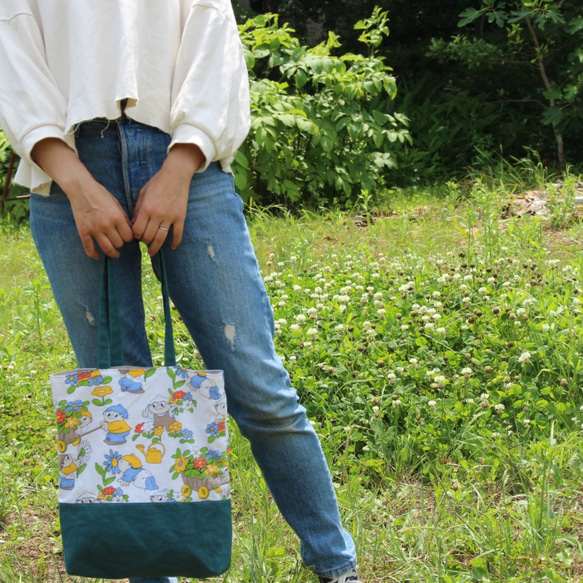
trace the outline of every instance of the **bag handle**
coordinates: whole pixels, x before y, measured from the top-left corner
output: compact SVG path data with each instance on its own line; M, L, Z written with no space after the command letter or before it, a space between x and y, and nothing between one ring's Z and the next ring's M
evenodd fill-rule
M124 364L124 359L118 297L114 279L113 260L105 255L101 286L98 337L98 368L108 368ZM165 263L163 253L159 252L159 267L164 309L165 328L164 351L165 366L176 366L176 358L167 279Z

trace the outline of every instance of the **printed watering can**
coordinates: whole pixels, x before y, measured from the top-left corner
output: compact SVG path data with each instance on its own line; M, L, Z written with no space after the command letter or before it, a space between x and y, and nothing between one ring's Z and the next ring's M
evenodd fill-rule
M162 462L162 459L165 453L165 446L161 443L149 444L147 451L144 446L145 445L140 444L136 445L137 449L143 454L145 458L147 463L154 464L158 464ZM159 445L162 449L158 449Z

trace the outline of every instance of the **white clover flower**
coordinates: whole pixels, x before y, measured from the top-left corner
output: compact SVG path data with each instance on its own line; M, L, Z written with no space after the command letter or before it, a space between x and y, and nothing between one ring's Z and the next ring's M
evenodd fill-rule
M439 298L440 296L441 298L441 293L439 291L435 291L432 293L432 297L435 299Z
M409 326L407 325L402 325L401 328L402 331L405 331L409 330Z
M383 297L383 293L381 292L376 292L373 297L378 300L382 299Z
M394 399L391 404L393 407L397 407L401 405L402 403L400 399Z
M462 298L462 302L467 304L471 302L471 298L467 296L466 296Z
M531 354L527 351L526 351L522 353L518 359L518 362L522 364L530 362Z
M310 307L307 311L308 316L313 319L314 319L317 317L317 313L318 313L317 309L313 307Z
M464 281L472 281L473 277L471 274L470 274L463 276Z
M497 413L502 413L505 409L505 405L501 403L499 403L495 405L494 408Z
M488 393L482 393L480 397L482 401L489 400L490 396Z
M524 425L529 426L530 426L531 422L531 420L529 419L524 419L523 421Z
M297 361L297 357L295 355L291 355L290 357L289 355L289 360L293 363L295 363Z
M487 279L487 283L491 284L495 284L496 282L496 278L492 277L490 277Z
M433 323L429 322L430 323L426 323L424 327L425 330L430 331L434 330L434 326L435 327Z
M418 360L415 358L410 358L409 361L410 364L416 365L418 364ZM583 413L583 407L582 405L581 410Z
M306 316L303 314L298 314L295 318L297 323L302 323L306 321Z
M427 403L430 408L435 408L437 404L435 400L431 400Z
M311 347L312 345L313 344L309 341L305 341L303 344L304 347L307 348Z
M470 367L466 367L461 370L461 374L464 376L469 376L473 374L473 372L471 368Z
M296 292L298 292L302 291L303 288L297 284L293 286L293 290Z
M391 372L390 371L387 375L387 377L389 380L396 379L397 377L395 373Z
M344 324L339 324L335 326L334 330L339 332L343 330L344 330L345 327Z
M364 321L362 324L362 326L363 330L367 330L371 328L371 323L368 321Z
M290 326L290 330L293 332L297 332L301 330L301 327L297 324L293 324Z
M481 295L487 294L488 291L486 287L481 287L478 289L478 293L483 294Z
M440 327L435 330L437 334L441 335L445 335L446 333L446 329L444 327Z
M318 335L318 329L316 328L309 328L307 331L307 335L310 336L314 336Z
M287 304L287 302L283 300L282 300L278 302L277 306L280 307L285 307Z
M435 313L431 316L433 320L438 320L442 318L441 314L437 313Z
M291 257L290 255L290 262L295 263L297 261L297 257L292 255Z
M445 376L441 375L438 375L434 377L433 381L439 385L443 385L445 384L447 380Z

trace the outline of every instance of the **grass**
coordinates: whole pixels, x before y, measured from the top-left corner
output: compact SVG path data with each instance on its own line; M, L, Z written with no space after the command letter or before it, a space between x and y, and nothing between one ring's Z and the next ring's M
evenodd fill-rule
M583 491L582 301L581 228L574 207L554 199L556 217L509 217L507 189L478 176L471 185L447 184L439 193L394 194L382 212L371 209L290 216L254 209L250 214L250 228L274 309L277 345L323 442L346 525L357 541L363 580L370 582L544 582L583 581ZM56 504L55 433L47 375L73 366L73 355L27 228L3 227L0 236L0 583L82 581L64 574ZM302 565L297 541L277 511L244 441L233 427L234 556L232 570L216 580L301 583L315 580ZM144 287L151 340L157 345L161 334L157 311L157 287L147 270ZM201 366L195 349L177 319L178 354L185 366Z

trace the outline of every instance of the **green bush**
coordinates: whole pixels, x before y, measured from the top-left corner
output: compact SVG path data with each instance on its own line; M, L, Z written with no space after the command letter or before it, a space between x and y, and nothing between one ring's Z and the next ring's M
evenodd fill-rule
M388 33L387 14L376 8L371 18L357 23L355 28L362 31L360 39L368 51L368 56L350 53L334 56L341 44L337 35L330 33L326 41L312 48L301 45L288 25L279 26L277 15L269 14L256 17L240 27L250 73L252 120L250 135L238 154L235 163L237 187L245 200L253 199L263 205L277 203L292 208L302 206L319 207L333 204L348 207L354 206L363 191L381 192L386 180L386 170L395 166L395 153L410 139L405 116L389 112L396 93L396 83L382 57L377 56L376 48Z
M3 216L9 220L18 223L28 218L28 202L25 198L20 198L16 200L9 200L5 203L4 208L0 207ZM10 145L4 133L0 129L0 194L4 191L5 186L8 175L12 152ZM15 199L16 197L24 197L27 193L25 188L15 184L11 184L7 194L9 199ZM17 169L15 164L12 177Z

